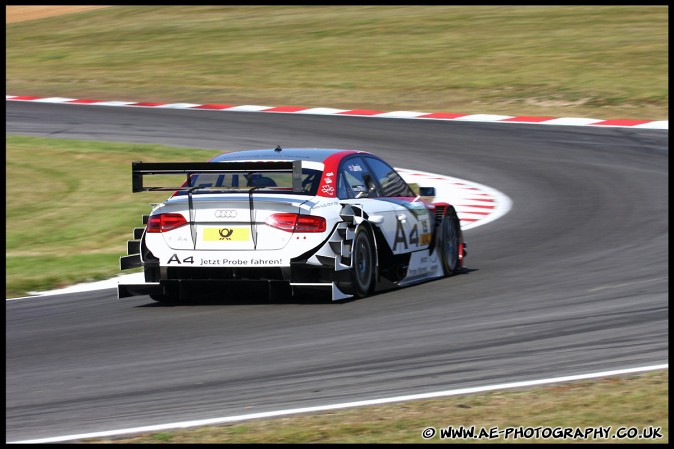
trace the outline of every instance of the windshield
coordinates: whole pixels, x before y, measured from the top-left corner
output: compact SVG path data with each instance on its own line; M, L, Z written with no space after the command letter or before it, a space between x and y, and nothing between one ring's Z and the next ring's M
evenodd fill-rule
M292 174L285 172L262 172L216 173L210 173L194 174L189 177L188 182L183 186L190 187L208 188L212 187L220 190L224 189L239 190L248 190L252 187L256 187L256 190L263 190L270 192L288 193L288 191L293 192ZM312 195L316 195L321 177L321 171L309 169L302 169L302 182L303 192L298 194ZM195 191L194 193L207 193L205 192ZM185 192L179 192L177 195L185 194Z

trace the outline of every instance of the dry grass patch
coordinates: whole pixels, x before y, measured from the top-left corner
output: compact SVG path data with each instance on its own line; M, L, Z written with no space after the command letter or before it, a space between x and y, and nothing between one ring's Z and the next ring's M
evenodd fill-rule
M93 10L108 7L106 6L48 6L44 5L36 6L14 5L10 6L6 5L6 24L21 22L68 14Z

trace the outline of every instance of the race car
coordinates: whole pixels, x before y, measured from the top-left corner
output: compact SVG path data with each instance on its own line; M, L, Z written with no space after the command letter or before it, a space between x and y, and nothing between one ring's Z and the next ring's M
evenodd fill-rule
M174 193L165 201L154 205L150 214L142 216L144 226L134 229L134 239L127 243L127 255L120 258L121 270L143 267L145 283L118 284L118 298L145 294L157 301L174 304L205 297L230 298L242 295L281 298L297 294L325 292L333 301L351 298L359 299L376 292L452 275L462 271L466 248L458 216L452 204L432 201L436 193L434 187L420 187L417 195L394 168L374 154L357 150L286 148L238 151L221 154L207 162L132 162L132 192L167 191ZM161 186L145 186L148 175Z

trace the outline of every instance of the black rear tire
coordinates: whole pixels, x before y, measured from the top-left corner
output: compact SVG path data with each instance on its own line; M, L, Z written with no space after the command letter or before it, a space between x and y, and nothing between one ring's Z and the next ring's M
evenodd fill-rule
M352 243L351 256L351 267L349 274L350 282L342 282L337 285L344 293L350 294L357 299L364 298L372 292L375 283L376 261L374 244L369 230L364 227L358 227Z

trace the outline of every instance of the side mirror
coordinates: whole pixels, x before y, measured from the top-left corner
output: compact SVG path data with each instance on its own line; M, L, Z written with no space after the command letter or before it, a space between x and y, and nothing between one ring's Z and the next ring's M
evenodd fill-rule
M420 187L419 190L419 195L423 197L432 197L436 196L436 191L435 187Z

